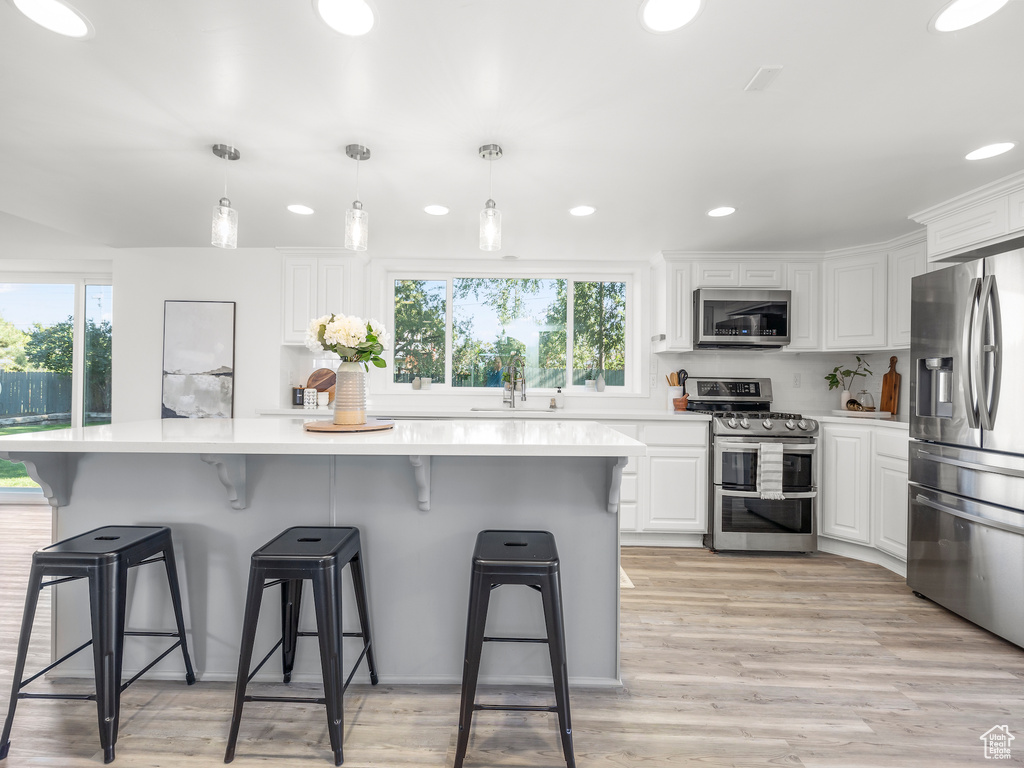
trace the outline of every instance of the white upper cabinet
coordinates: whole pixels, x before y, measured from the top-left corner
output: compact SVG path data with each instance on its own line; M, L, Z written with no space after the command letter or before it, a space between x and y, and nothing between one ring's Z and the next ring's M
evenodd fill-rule
M874 348L885 348L887 329L887 302L886 285L888 277L886 253L880 252L826 260L824 265L825 287L825 348L840 350L864 350Z
M927 271L927 254L925 242L917 242L891 250L888 256L888 348L909 348L911 341L911 300L912 278Z
M282 344L302 344L310 320L328 313L359 314L362 308L354 306L352 286L356 267L352 257L331 256L286 255L283 260L282 299L283 313Z
M933 261L954 258L982 246L992 245L1020 234L1024 227L1024 172L1019 172L912 215L911 219L927 226L927 259Z
M739 287L780 288L783 284L783 264L778 261L757 260L753 261L730 261L718 260L706 261L702 260L693 263L693 288L716 287Z
M692 296L691 261L665 258L664 263L656 267L653 281L654 301L653 327L657 330L655 338L662 337L655 345L655 352L688 351L692 349Z
M791 262L786 265L786 278L785 287L791 291L790 318L791 341L787 349L793 350L816 350L821 348L821 289L820 282L821 268L818 262Z

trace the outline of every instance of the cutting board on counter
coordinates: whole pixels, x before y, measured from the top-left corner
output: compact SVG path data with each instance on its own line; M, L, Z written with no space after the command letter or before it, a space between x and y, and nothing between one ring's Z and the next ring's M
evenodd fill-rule
M333 402L335 394L336 376L336 372L325 368L321 368L315 370L309 377L306 384L306 388L313 388L320 392L329 392L329 402Z
M895 370L897 359L896 355L890 358L890 364L889 371L882 378L882 386L879 410L888 412L894 415L897 413L901 376Z

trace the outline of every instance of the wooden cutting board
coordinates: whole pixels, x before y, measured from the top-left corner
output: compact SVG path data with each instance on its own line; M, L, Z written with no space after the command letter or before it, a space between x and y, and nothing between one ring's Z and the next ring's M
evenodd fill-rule
M314 371L309 377L306 384L306 388L313 388L320 392L329 392L329 402L333 402L335 394L336 373L329 369L321 368Z
M883 375L882 382L882 387L879 410L896 416L899 400L899 393L901 376L895 370L897 359L896 355L890 358L890 364L889 371Z

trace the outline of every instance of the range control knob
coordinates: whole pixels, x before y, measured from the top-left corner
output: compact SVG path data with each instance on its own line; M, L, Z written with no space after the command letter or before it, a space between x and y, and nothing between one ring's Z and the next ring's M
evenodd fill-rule
M727 419L726 423L727 427L735 429L737 426L737 421L734 417Z
M796 424L794 420L793 419L789 419L786 423L785 425L787 429L792 430L796 428Z
M810 429L810 425L804 419L800 419L797 423L798 428L802 430L806 430Z
M767 430L771 430L773 426L773 423L771 419L766 419L762 422L762 426Z
M750 424L747 418L743 417L740 421L740 426L744 429L748 429Z

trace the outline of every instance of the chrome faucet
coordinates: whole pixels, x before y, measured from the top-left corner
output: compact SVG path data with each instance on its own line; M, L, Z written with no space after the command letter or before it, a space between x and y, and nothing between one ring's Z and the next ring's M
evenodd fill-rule
M525 363L521 355L512 355L505 369L508 381L504 381L502 392L502 402L511 408L515 408L515 396L518 385L521 401L526 402Z

